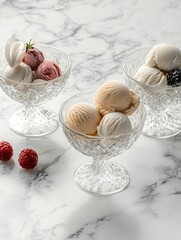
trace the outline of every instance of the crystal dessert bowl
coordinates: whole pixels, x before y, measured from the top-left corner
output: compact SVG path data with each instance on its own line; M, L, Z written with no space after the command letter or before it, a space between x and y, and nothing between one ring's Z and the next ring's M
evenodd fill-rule
M64 132L66 137L72 146L77 150L85 155L93 157L93 161L84 164L79 167L75 172L74 176L75 182L79 188L85 191L101 195L107 195L116 193L121 191L127 187L130 180L129 175L126 169L118 163L111 160L111 158L116 156L122 153L130 147L137 139L141 133L146 115L146 111L143 105L141 103L133 115L129 116L132 126L132 130L125 134L121 134L114 137L100 137L96 135L94 136L79 133L73 130L67 126L66 120L66 116L68 111L70 107L79 102L84 102L91 103L91 99L93 99L95 93L90 92L88 93L83 93L72 97L63 103L60 109L60 120Z
M12 99L24 105L24 107L12 114L9 119L9 126L12 131L18 134L23 136L36 137L46 135L51 133L56 130L59 125L59 120L57 114L51 110L43 108L42 104L54 98L61 92L67 81L69 77L71 70L71 61L68 55L58 49L54 47L42 44L37 44L37 47L43 52L46 58L53 61L57 63L61 68L62 75L59 77L52 80L47 81L43 80L37 81L31 83L27 83L5 78L4 74L8 66L5 60L4 55L4 50L0 56L0 86L3 91Z
M171 137L178 134L181 130L181 119L174 114L173 107L177 104L181 102L181 86L175 87L169 86L169 85L165 87L149 85L142 83L138 81L134 78L136 72L140 66L144 64L146 56L150 48L142 48L144 49L139 49L131 53L124 58L123 63L123 71L127 85L131 88L133 88L141 98L142 102L146 105L147 114L143 130L143 134L151 137L162 138L166 138Z

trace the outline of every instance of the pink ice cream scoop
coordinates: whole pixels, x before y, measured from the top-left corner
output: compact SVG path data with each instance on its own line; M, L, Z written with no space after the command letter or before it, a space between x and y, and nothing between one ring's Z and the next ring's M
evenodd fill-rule
M25 53L24 57L23 62L30 66L33 71L37 69L40 64L44 61L44 56L42 52L38 49L33 47L33 48L28 49Z
M36 76L38 79L42 79L48 81L56 78L62 75L61 71L58 65L52 61L44 60L46 61L44 61L39 65L37 69Z

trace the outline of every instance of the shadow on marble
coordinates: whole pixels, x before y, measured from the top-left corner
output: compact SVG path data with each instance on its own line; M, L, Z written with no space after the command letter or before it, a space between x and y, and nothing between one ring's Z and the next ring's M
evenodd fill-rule
M64 240L74 239L83 240L87 240L91 239L98 240L111 240L109 239L120 240L122 239L127 240L140 240L140 228L138 222L134 217L125 212L121 210L116 206L110 197L99 197L93 196L83 205L73 213L67 221L67 228L68 236Z
M181 131L180 133L173 137L171 138L177 140L181 140Z
M3 175L4 174L8 174L12 172L15 166L15 162L13 158L11 159L10 160L5 162L1 161L0 162L0 166L1 166L0 170L0 174Z
M54 173L54 171L57 171L57 168L61 168L62 167L58 165L65 159L63 157L66 152L70 147L70 145L68 146L62 147L54 141L51 139L47 137L42 137L44 138L40 138L34 139L35 138L27 139L26 140L26 145L36 150L38 154L39 158L38 162L37 167L31 170L20 169L19 171L19 175L20 179L24 182L27 187L34 186L35 190L37 190L43 186L45 188L49 188L51 185L53 180L52 180Z
M47 152L47 149L51 150L56 149L64 150L63 149L58 143L57 145L57 141L52 138L51 135L47 135L49 136L40 137L36 138L22 137L20 141L19 139L19 143L21 146L21 142L24 146L25 145L38 150L39 152L40 155L41 153L42 152Z
M25 182L28 186L32 185L32 184L36 186L37 185L44 182L44 183L49 181L50 175L52 175L54 174L49 171L49 168L53 167L57 167L55 166L60 160L61 162L61 157L64 153L64 151L58 150L51 150L53 151L48 151L50 157L46 157L42 159L45 161L41 162L39 161L38 166L35 168L31 170L20 169L19 171L19 175L20 179ZM48 152L44 152L41 156L46 153Z

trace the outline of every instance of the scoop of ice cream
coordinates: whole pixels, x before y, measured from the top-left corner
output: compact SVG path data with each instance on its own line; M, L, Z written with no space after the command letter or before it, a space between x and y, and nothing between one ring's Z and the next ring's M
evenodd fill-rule
M38 66L37 70L36 75L37 78L42 79L48 81L56 78L60 76L61 76L61 71L58 65L52 61L44 61Z
M110 112L119 111L121 112L128 108L131 102L131 95L128 87L120 82L121 81L111 80L113 81L108 81L103 84L97 89L95 99L96 109L101 112L105 111Z
M129 107L130 108L128 108L122 112L125 113L123 114L129 115L133 114L136 110L138 107L140 103L140 98L135 92L133 89L130 89L131 99L131 103Z
M38 49L33 47L33 48L27 50L25 53L23 60L23 62L30 66L33 71L37 69L40 64L44 61L44 56L42 52Z
M158 44L160 45L155 45L149 52L146 57L146 64L151 67L157 67L165 71L169 71L173 69L181 66L181 51L176 47L172 45L168 44Z
M96 92L95 99L96 109L102 114L100 115L104 115L110 112L123 112L123 113L127 112L131 113L136 109L139 104L139 99L134 92L130 90L127 86L116 80L111 80L113 81L108 81L101 85ZM131 108L131 111L128 110Z
M132 130L132 126L130 121L128 117L124 114L120 112L111 112L113 113L106 114L102 119L99 126L97 128L98 135L102 137L115 137L121 134L125 134L128 133Z
M150 67L145 64L143 64L137 71L134 77L135 79L136 80L142 83L152 86L159 86L163 87L167 86L167 78L161 70L155 67Z
M8 79L25 83L31 83L33 80L33 74L31 69L27 64L21 63L20 65L15 68L12 68L8 67L6 71L4 73L4 77Z
M94 106L90 104L81 102L83 103L78 103L72 106L68 111L66 118L67 125L72 129L76 131L84 134L93 135L95 134L97 130L97 126L99 125L101 118L101 116Z
M10 67L15 68L18 66L19 66L23 59L26 49L26 44L20 41L17 35L13 34L8 40L5 47L5 57Z

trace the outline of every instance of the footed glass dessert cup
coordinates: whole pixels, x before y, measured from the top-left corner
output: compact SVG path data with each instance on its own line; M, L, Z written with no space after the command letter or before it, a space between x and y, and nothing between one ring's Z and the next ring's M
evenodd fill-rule
M46 135L51 133L56 130L59 125L59 120L57 115L51 110L46 109L42 107L42 104L54 98L61 92L67 81L69 77L71 69L71 62L69 56L63 52L56 48L47 45L39 44L35 45L43 52L46 59L52 60L60 66L62 74L61 76L55 79L47 81L43 80L37 81L30 83L24 83L19 81L15 81L4 77L4 73L8 66L4 56L4 52L1 53L0 60L0 85L3 91L12 99L24 105L24 107L11 115L9 119L9 126L12 131L18 134L23 136L36 137Z
M166 138L171 137L178 134L181 130L181 120L178 116L174 115L173 108L175 105L181 102L181 86L177 87L168 86L164 87L152 86L139 82L134 79L135 74L139 67L145 63L146 56L150 49L148 48L144 48L135 51L126 56L123 61L123 70L126 81L129 87L134 89L140 96L142 101L146 106L147 114L143 130L143 134L151 137L162 138Z
M93 161L80 166L75 172L74 178L76 183L79 188L87 192L103 195L107 195L116 193L121 191L126 188L130 180L129 175L126 169L118 163L111 161L111 158L116 156L120 154L129 148L137 139L141 133L146 115L145 107L141 104L133 115L129 116L132 126L132 130L128 133L119 135L115 137L103 137L87 135L79 133L73 130L67 126L66 121L66 116L69 108L73 105L79 102L86 102L90 103L95 93L85 93L74 96L69 99L61 106L60 111L60 119L62 126L64 132L66 137L73 147L80 152L84 154L93 158Z

